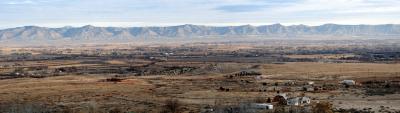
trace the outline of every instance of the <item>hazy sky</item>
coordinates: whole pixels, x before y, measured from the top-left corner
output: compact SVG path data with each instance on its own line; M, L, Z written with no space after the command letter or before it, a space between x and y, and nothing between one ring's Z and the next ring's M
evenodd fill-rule
M400 24L400 0L0 0L0 28L5 28L32 25L51 27L92 25L99 26L120 26L124 27L133 26L159 26L183 24L222 25L233 25L250 24L255 25L280 23L288 25L295 24L318 25L326 23L349 24Z

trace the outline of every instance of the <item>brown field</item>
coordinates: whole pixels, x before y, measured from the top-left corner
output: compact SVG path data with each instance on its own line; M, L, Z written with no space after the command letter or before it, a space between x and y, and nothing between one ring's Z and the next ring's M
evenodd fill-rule
M295 47L271 47L267 46L255 47L250 44L245 44L233 46L229 44L223 45L207 45L196 44L182 46L178 45L169 47L160 46L138 47L121 47L113 44L103 48L89 45L81 48L14 48L1 48L3 52L0 56L0 112L16 112L11 110L25 109L54 110L49 112L82 113L116 113L123 112L146 113L164 113L169 100L176 100L180 104L178 113L198 113L209 107L219 110L226 110L245 103L266 103L267 98L273 98L279 93L284 93L291 97L298 97L303 95L311 99L311 104L297 107L310 108L319 103L328 102L333 104L332 110L336 111L343 110L366 110L380 112L393 112L400 111L400 64L396 58L370 58L369 54L343 53L343 48L336 54L333 46L317 48L319 46L305 47L300 50ZM356 84L350 86L339 84L343 80L354 80ZM275 102L271 103L277 106L290 109L291 105L282 106ZM260 113L270 113L278 111L265 110ZM325 49L331 49L330 53L326 53ZM394 56L390 51L387 56ZM318 54L309 54L310 51ZM349 46L348 51L353 51Z
M293 58L314 58L329 59L337 59L344 58L353 57L356 55L352 54L320 54L318 55L286 55L286 57Z
M269 77L273 78L282 79L312 79L329 80L352 79L362 78L379 77L400 77L400 64L388 64L366 63L314 63L294 62L296 63L274 64L269 64L263 65L262 69L264 74Z
M72 75L44 78L24 78L1 80L0 85L0 103L21 102L43 102L50 106L63 106L71 108L77 111L84 111L90 108L101 109L121 109L125 111L146 112L159 112L166 99L175 98L184 103L186 112L198 112L201 107L207 105L215 105L218 103L234 103L238 101L250 101L260 97L266 98L274 96L275 92L271 91L267 92L247 91L240 90L240 83L235 80L237 84L228 84L222 74L190 76L185 75L181 76L153 76L129 77L120 82L101 82L112 75ZM253 77L240 79L254 81L254 84L250 83L249 86L260 87L261 82L276 82L288 80L301 80L308 81L313 80L334 83L341 79L365 79L373 77L388 77L388 79L395 79L400 80L399 72L400 64L394 64L351 63L347 64L325 63L286 63L284 64L262 64L261 68L263 76L263 80L255 80L255 82ZM398 94L383 97L379 96L347 96L356 94L357 92L340 93L342 90L322 93L304 93L317 101L323 101L328 100L333 102L335 107L348 108L350 104L354 108L372 107L375 111L379 109L379 106L372 106L369 104L376 104L388 106L392 109L400 110L400 99ZM217 91L220 86L231 87L233 91L227 92ZM297 95L301 92L292 92L291 95ZM336 99L327 99L334 94ZM386 103L387 99L393 100ZM112 62L119 64L119 62L113 61ZM241 65L239 64L228 64L231 65Z

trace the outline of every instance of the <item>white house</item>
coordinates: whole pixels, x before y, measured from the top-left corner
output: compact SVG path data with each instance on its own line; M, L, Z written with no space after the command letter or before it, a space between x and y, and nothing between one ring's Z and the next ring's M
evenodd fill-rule
M341 84L348 85L355 85L357 83L353 80L344 80L340 82Z
M303 105L307 105L311 103L311 102L310 98L306 97L294 97L296 98L291 98L287 100L287 105L292 105L296 106Z
M308 85L314 85L314 82L313 81L309 81L308 83L307 81Z
M307 97L300 97L300 104L302 105L306 105L311 103L311 99Z
M309 85L303 87L303 91L307 91L310 92L314 91L314 87Z
M289 98L287 101L287 105L291 105L298 106L299 104L299 97L294 97L296 98Z

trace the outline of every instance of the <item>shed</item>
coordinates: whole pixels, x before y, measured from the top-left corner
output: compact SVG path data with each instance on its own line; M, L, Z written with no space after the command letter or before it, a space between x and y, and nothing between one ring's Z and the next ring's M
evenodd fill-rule
M294 97L296 98L291 98L287 100L287 105L292 105L296 106L303 105L307 105L311 103L311 102L310 98L306 97Z
M299 97L295 97L293 98L289 98L287 101L287 105L291 105L298 106L300 102L298 101L300 100Z
M251 106L251 108L256 109L263 109L272 110L273 109L273 105L269 103L252 103Z
M353 80L344 80L340 82L341 84L348 85L355 85L357 83Z
M300 104L302 105L306 105L311 103L311 99L308 97L300 97Z
M295 81L291 80L290 80L286 82L285 81L285 85L292 86L290 85L295 85Z
M314 85L314 82L312 81L307 82L308 85Z
M306 91L311 92L315 90L314 87L310 86L304 86L303 89L303 91Z

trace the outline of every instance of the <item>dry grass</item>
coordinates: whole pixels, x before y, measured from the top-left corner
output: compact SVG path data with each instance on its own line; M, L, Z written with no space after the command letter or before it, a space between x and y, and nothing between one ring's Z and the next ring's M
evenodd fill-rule
M128 64L124 61L116 60L110 60L105 62L108 62L106 63L117 65L121 65Z
M101 106L108 106L108 104L132 103L132 104L141 102L145 102L152 98L151 92L149 89L153 87L152 85L142 80L136 79L128 79L123 81L119 83L115 83L99 82L101 79L105 79L107 77L91 76L64 76L60 77L55 77L40 79L27 78L19 79L2 80L0 83L0 103L8 103L17 101L20 102L41 102L54 105L65 104L79 105L91 101L96 101Z
M337 79L356 78L379 77L386 77L388 76L393 77L400 76L400 64L387 64L365 63L305 63L295 62L297 63L275 64L267 64L263 65L263 73L269 77L275 78L296 79L316 78L327 79Z
M0 82L0 103L17 102L43 102L51 105L58 106L62 105L81 109L81 106L87 106L88 103L95 103L96 107L101 108L120 108L124 111L135 111L158 112L152 108L162 108L168 98L177 98L184 106L199 105L215 105L216 102L221 101L225 103L233 103L238 101L253 100L262 97L273 97L277 92L248 92L239 90L241 83L224 84L225 79L221 73L220 75L177 76L151 76L131 77L125 78L120 82L102 82L100 81L112 77L104 75L90 75L78 76L74 75L53 77L37 79L33 78L25 78L2 80ZM351 63L340 64L320 63L288 63L284 64L261 64L261 70L268 80L272 83L282 79L308 79L307 77L321 80L330 77L337 82L339 78L353 78L386 77L384 76L396 77L400 70L400 64L379 64L365 63L361 64ZM324 93L308 93L305 95L322 100L333 94L339 94L339 92L328 92ZM229 65L230 69L235 69L239 67L247 68L252 65L241 65L233 63L228 63L223 66ZM221 86L232 88L231 92L223 92L216 90ZM361 97L353 97L364 102L368 100ZM387 105L399 105L397 100ZM377 98L367 98L373 100L378 100L384 97ZM347 101L345 95L341 101ZM246 78L238 78L239 81ZM261 83L254 82L260 86ZM292 95L299 95L295 93Z

